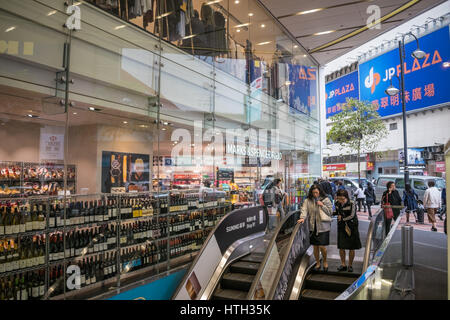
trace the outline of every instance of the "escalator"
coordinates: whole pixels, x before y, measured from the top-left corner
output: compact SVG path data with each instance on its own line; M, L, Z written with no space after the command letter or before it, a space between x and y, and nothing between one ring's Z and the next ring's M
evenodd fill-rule
M264 258L264 254L255 252L243 257L230 264L226 269L210 300L243 300L247 299L247 296L256 275Z
M329 268L327 272L314 270L315 262L310 266L305 277L303 286L298 300L316 301L327 300L334 300L358 279L362 273L362 263L353 263L353 272L343 271L339 272L336 268L340 265L340 261L334 260L328 260Z

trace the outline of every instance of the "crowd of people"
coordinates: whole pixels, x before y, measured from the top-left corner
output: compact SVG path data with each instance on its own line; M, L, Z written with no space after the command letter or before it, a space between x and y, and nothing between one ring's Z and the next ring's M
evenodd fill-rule
M312 246L316 263L314 268L318 270L323 268L324 272L328 271L327 248L329 241L332 220L332 216L337 216L337 244L341 262L338 271L354 272L352 266L356 251L362 247L359 235L357 211L361 211L362 207L366 212L366 206L369 214L369 220L372 216L371 206L378 204L372 182L368 182L367 189L361 185L351 194L343 185L342 181L333 182L326 179L318 179L310 188L307 197L303 203L298 223L309 222L310 242ZM425 208L427 212L428 219L432 226L432 231L436 231L436 209L446 204L445 189L441 193L434 185L434 181L430 180L428 184L428 188L425 192L423 206L420 202L418 196L408 183L401 197L393 181L388 182L380 201L384 216L386 236L389 232L392 224L399 216L402 207L406 207L406 215L408 223L410 213L416 214ZM346 263L346 250L348 250L348 263Z

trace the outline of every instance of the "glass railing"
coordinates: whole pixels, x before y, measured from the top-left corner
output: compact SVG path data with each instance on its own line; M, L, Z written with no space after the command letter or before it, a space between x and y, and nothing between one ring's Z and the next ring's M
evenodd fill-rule
M286 241L281 241L288 237L292 232L296 232L298 229L297 221L300 215L300 211L291 211L281 222L274 232L261 265L249 291L247 299L252 300L257 300L270 299L269 295L276 277L288 248L292 245Z
M401 220L406 211L402 210L392 226L388 234L385 234L385 219L383 211L381 209L378 215L374 218L375 222L372 234L369 265L362 275L344 292L336 300L386 300L390 297L397 272L401 267L402 254L401 247L401 242L393 240L400 238L401 229L404 224Z

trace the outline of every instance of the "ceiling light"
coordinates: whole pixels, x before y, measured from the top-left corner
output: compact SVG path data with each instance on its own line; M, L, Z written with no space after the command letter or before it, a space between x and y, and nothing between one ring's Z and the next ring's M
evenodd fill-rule
M234 2L235 4L239 4L241 2L239 0L235 0Z
M249 13L248 16L252 17L254 14L253 13Z
M121 26L117 26L113 29L115 30L118 30L126 27L126 25L119 25Z
M37 115L27 114L28 117L33 118L38 118L38 116Z
M54 11L51 11L46 15L49 16L53 15L57 13L57 10L52 10Z
M317 36L318 35L330 34L329 33L335 32L335 30L327 30L329 31L325 31L312 34L315 35Z
M265 28L265 24L261 24L261 28Z
M210 1L205 4L208 5L209 5L217 3L223 1L221 0L212 0L214 1Z
M314 9L303 11L296 13L296 15L301 15L317 12L322 10L325 8L316 8L318 9Z
M240 32L242 30L238 29L237 28L236 32Z
M147 127L149 126L145 125L141 124L143 125L139 125L139 127L144 128L149 128Z
M164 125L168 125L168 122L163 122Z
M271 43L271 41L265 41L267 42L263 42L256 44L259 45L265 45Z
M163 131L164 131L168 130L165 128L160 129Z
M73 115L77 115L77 112L73 112Z
M92 107L88 107L89 110L92 111L101 111L101 109Z
M307 57L306 53L305 55L304 53L303 57Z
M123 124L127 124L128 122L127 121L123 121Z
M238 28L248 26L251 24L249 23L243 23L245 24L241 24L234 26L234 28Z
M294 48L298 48L298 45L294 45Z
M14 26L10 27L9 28L5 30L5 32L9 32L14 30L17 28Z

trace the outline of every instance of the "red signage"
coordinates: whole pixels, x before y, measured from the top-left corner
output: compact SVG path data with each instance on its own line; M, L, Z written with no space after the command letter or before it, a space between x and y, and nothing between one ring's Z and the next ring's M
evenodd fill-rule
M327 165L323 165L323 171L333 171L346 170L346 164L331 164Z
M368 161L366 165L366 170L373 170L374 168L374 163L369 161Z
M436 170L434 171L439 172L445 172L445 162L441 161L443 162L436 162Z

